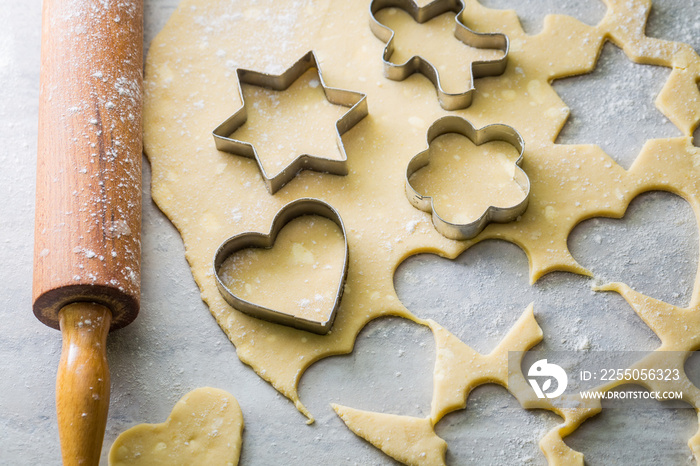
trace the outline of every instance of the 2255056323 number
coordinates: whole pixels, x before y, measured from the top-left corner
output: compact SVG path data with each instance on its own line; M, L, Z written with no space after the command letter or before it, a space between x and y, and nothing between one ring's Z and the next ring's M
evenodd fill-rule
M667 381L676 381L680 379L680 374L678 369L646 369L628 369L602 369L600 380L603 381L617 381L621 380L636 381L654 380Z

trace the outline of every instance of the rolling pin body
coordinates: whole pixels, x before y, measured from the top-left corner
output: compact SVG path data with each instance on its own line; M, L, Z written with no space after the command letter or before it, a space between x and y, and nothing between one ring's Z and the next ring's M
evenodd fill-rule
M42 47L36 194L33 312L42 323L63 331L64 345L57 381L57 409L64 464L98 464L109 399L109 378L104 342L108 331L125 326L137 316L140 299L140 251L142 127L141 122L143 9L142 0L43 0Z

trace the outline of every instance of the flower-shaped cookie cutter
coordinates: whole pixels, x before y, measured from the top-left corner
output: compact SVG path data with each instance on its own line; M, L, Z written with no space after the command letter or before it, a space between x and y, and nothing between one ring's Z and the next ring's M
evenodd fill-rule
M431 213L433 223L438 232L449 239L460 240L470 239L476 236L491 222L507 223L516 219L526 211L528 205L530 192L530 182L527 175L520 166L522 162L524 149L524 141L521 135L512 127L501 124L488 125L480 129L476 129L470 122L463 118L455 116L446 116L435 121L428 130L427 135L428 147L411 159L407 166L405 178L405 186L406 196L413 206L423 211ZM514 163L514 170L513 179L523 191L524 199L515 205L504 207L490 205L478 219L470 223L462 224L449 222L440 216L435 209L432 197L423 195L417 192L410 183L410 178L415 172L429 164L430 152L430 145L435 138L448 133L455 133L465 136L477 146L492 141L503 141L515 147L519 153L519 157Z
M506 35L498 33L478 33L473 31L461 22L461 16L466 4L461 0L435 0L420 8L413 0L373 0L370 5L370 27L375 36L386 43L382 57L385 77L392 80L401 81L418 71L426 76L435 86L440 104L445 110L455 110L470 107L475 89L474 84L474 78L500 75L505 71L509 49L509 40ZM377 12L390 7L402 9L411 15L416 22L423 23L446 12L452 11L456 13L454 36L466 45L477 48L499 49L503 51L503 57L495 60L471 62L470 86L467 91L460 93L448 93L442 87L437 69L428 61L422 57L414 55L404 63L398 64L391 62L390 59L394 51L394 31L378 21L375 16Z
M254 159L259 167L263 179L269 192L273 194L281 188L301 171L306 169L343 176L348 174L347 157L342 139L342 136L368 114L366 95L362 93L330 87L325 84L315 53L310 51L279 76L240 68L236 70L238 81L238 88L242 105L240 109L214 129L213 135L217 149L236 155ZM266 171L253 144L231 138L230 136L247 121L247 113L242 85L247 84L279 91L286 90L307 71L316 68L320 84L328 101L334 104L351 108L335 123L337 143L341 158L337 159L301 154L275 176L270 176Z
M345 227L339 213L330 205L318 199L312 198L301 198L286 204L276 215L272 221L269 233L247 232L235 235L226 240L218 247L214 257L213 270L218 290L227 303L237 310L257 318L323 335L328 333L332 326L342 298L348 269L348 245ZM335 295L332 309L326 321L320 321L308 319L253 303L238 296L229 289L222 280L219 273L221 267L228 257L237 251L252 248L272 248L279 233L290 221L303 215L317 215L330 219L340 227L344 241L344 256L341 275Z

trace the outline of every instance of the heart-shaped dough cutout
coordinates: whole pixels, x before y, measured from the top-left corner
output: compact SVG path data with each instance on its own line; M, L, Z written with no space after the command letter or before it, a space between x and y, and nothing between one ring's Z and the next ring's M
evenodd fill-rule
M219 288L222 295L234 308L260 318L321 334L326 334L332 325L341 298L347 271L347 242L344 227L339 215L331 206L316 199L300 199L284 206L275 217L269 234L247 233L235 236L224 242L217 252L214 267Z
M141 424L131 428L119 435L110 449L109 466L140 466L217 465L236 466L239 460L242 442L242 433L244 426L243 416L237 400L226 391L208 387L203 387L189 392L176 404L167 420L160 424Z

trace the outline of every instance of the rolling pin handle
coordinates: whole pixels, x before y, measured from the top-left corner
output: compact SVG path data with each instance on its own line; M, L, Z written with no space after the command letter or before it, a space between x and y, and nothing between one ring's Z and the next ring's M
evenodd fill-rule
M56 381L56 396L57 416L62 456L64 466L95 466L99 465L101 451L108 413L110 394L110 377L108 363L106 356L106 341L112 318L112 312L103 305L87 302L76 302L63 307L59 313L59 321L63 339L61 356Z

